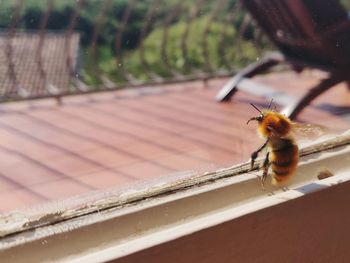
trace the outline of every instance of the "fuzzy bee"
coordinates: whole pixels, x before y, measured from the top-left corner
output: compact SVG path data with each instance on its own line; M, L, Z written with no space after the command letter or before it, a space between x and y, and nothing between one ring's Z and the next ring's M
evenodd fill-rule
M275 111L269 109L265 110L261 110L253 104L251 104L260 114L259 116L248 119L247 125L251 121L258 121L258 134L266 140L264 144L251 154L251 170L254 166L254 163L260 152L267 147L268 149L265 159L262 166L263 170L263 174L261 178L261 183L263 188L270 168L272 172L271 175L273 185L283 186L287 184L291 178L295 175L299 159L299 148L294 136L296 129L305 136L308 134L319 135L323 133L322 128L319 126L307 124L293 123L290 119Z

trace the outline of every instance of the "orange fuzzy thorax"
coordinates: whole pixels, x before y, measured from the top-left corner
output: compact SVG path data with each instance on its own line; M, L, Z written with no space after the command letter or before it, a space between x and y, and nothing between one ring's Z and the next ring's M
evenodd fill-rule
M286 136L290 133L291 129L291 122L288 118L281 114L273 111L266 110L264 111L263 112L263 119L260 123L259 121L258 133L262 136L266 138L274 137L274 136L278 137L282 137ZM272 130L267 128L270 127L274 130L270 131Z

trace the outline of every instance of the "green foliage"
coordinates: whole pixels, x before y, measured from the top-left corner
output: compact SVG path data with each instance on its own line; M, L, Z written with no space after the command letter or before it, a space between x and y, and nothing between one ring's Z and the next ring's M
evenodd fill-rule
M254 29L251 25L241 39L236 34L236 29L240 27L243 20L243 12L239 13L232 25L225 25L225 18L228 11L233 7L237 0L229 0L226 7L217 15L217 19L211 23L208 32L204 34L212 10L216 8L216 1L204 1L199 10L200 17L191 22L186 43L187 59L184 58L183 40L187 25L185 22L196 7L197 0L190 0L183 2L176 0L163 1L157 10L148 29L146 38L144 42L144 55L146 63L142 63L140 56L140 35L145 22L146 15L154 0L137 1L131 13L126 27L122 27L122 20L130 0L112 0L110 5L103 17L103 22L97 42L97 62L92 55L91 42L98 17L105 1L97 0L84 1L83 7L76 9L76 1L68 0L54 1L54 6L50 14L46 28L48 30L66 30L75 10L80 12L74 29L80 33L82 50L82 68L80 74L86 82L92 85L100 84L103 75L117 82L126 82L125 72L130 72L132 76L142 80L150 80L149 72L153 72L163 77L172 77L173 71L185 74L191 74L195 70L208 71L222 69L232 69L232 66L241 67L258 57L257 51L252 42ZM19 28L27 30L38 29L48 7L48 0L24 0L21 9L21 18L18 24ZM0 0L0 28L9 28L17 1L9 0ZM162 44L164 33L164 23L176 8L183 8L170 23L166 40L166 45ZM124 28L121 46L121 60L116 60L116 35L120 28Z
M209 63L212 69L229 68L233 65L238 66L242 66L254 60L259 56L256 49L251 41L244 39L238 39L236 35L236 30L232 25L225 29L227 34L223 35L225 24L218 22L213 22L206 38L203 34L207 23L208 16L197 19L191 24L187 40L187 55L188 59L186 64L183 54L182 43L183 35L186 28L186 23L182 21L177 22L168 29L168 35L166 49L167 60L169 67L167 67L164 55L162 52L162 42L164 31L162 27L157 28L150 33L144 42L145 58L147 65L142 65L140 57L140 49L138 49L125 53L122 66L136 78L144 80L148 80L147 69L148 69L163 77L170 77L171 75L169 68L173 69L183 74L190 74L193 69L206 71L209 70L204 55L204 47L207 45ZM110 76L114 76L117 68L114 57L109 59L105 56L100 65L104 72ZM230 64L226 65L225 60Z

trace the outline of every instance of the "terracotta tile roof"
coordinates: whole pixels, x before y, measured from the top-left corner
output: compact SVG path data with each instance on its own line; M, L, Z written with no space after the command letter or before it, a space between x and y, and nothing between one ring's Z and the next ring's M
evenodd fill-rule
M67 90L71 75L67 66L67 54L70 56L73 70L76 66L79 43L79 33L73 33L69 38L63 33L46 32L42 44L40 48L40 34L35 31L33 32L17 32L11 39L6 32L0 32L0 97L10 97L25 96L29 93L33 95L42 95L51 93L55 93L58 88L62 91ZM15 74L11 75L11 64ZM39 64L39 57L43 58Z
M55 101L51 99L0 104L0 211L6 211L47 201L65 198L99 189L133 184L135 182L157 177L163 177L174 173L188 170L200 172L228 166L248 160L250 155L262 142L256 135L255 125L248 126L244 123L255 113L250 106L249 101L264 107L269 103L265 100L243 92L238 92L230 103L216 103L213 97L226 80L217 79L209 81L209 87L205 88L201 81L197 81L151 88L123 90L94 94L65 97L62 106L57 106ZM319 97L313 105L300 114L299 120L326 125L338 130L349 129L349 108L350 94L345 84L341 84L323 96ZM300 76L290 73L280 73L259 77L258 81L274 86L287 93L298 95L305 92L304 88L318 81L315 75L305 73Z

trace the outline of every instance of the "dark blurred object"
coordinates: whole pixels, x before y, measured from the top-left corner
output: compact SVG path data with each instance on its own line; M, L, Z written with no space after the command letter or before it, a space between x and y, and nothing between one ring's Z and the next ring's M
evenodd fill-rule
M222 101L228 101L237 89L237 86L243 78L249 78L268 69L273 66L281 62L285 62L290 64L295 71L302 71L305 67L322 69L330 73L328 78L324 79L317 85L308 91L308 93L291 105L288 105L283 111L288 117L293 118L315 98L319 95L338 83L344 81L350 81L350 21L346 11L338 0L319 1L317 0L241 0L248 11L280 51L282 55L270 55L249 66L233 77L217 95L217 100Z
M318 172L317 178L320 180L321 180L334 176L334 174L326 168L324 168Z

